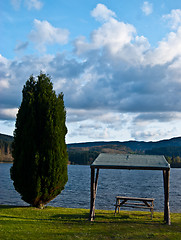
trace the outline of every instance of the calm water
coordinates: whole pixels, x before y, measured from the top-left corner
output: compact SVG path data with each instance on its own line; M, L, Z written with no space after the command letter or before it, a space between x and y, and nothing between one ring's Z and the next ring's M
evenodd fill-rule
M139 197L151 197L155 198L155 211L163 211L163 178L162 171L129 170L106 170L100 170L96 203L96 209L114 209L115 199L115 195L121 195ZM54 206L76 208L89 208L90 198L90 166L70 165L69 164L68 169L69 180L61 194L51 201L48 205ZM0 204L21 205L28 205L22 201L20 196L14 189L13 184L10 178L9 172L11 164L2 163L4 164L0 164ZM170 208L171 212L181 212L181 169L171 169L170 184Z

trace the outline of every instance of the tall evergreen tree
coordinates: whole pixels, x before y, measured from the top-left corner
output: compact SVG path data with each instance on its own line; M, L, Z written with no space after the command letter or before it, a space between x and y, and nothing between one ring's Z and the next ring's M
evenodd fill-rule
M53 89L53 85L50 80L50 78L46 74L40 73L37 80L31 75L25 85L22 92L23 96L21 105L18 112L16 120L16 127L14 133L14 141L12 146L13 150L12 153L14 161L11 171L11 178L14 182L14 187L21 195L22 199L33 206L42 208L44 205L61 193L68 179L67 172L67 168L68 156L65 141L65 137L67 130L65 123L66 117L66 113L64 105L63 94L56 95Z

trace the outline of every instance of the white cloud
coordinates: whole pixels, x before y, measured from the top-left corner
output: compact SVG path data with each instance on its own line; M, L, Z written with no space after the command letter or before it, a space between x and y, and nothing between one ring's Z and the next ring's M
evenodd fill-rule
M111 19L109 18L116 17L116 14L105 6L104 4L97 4L96 8L93 9L91 13L91 14L96 20L101 21L107 21Z
M11 0L11 3L15 10L18 10L20 8L22 0Z
M5 58L0 54L0 91L1 95L3 90L4 92L4 89L8 89L10 87L9 84L9 72L8 74L9 70L9 63L7 59Z
M119 21L113 17L113 14L104 14L111 17L103 17L108 21L103 22L101 26L97 29L93 30L90 35L90 42L83 36L81 36L75 40L74 44L75 48L76 55L87 57L86 56L94 52L94 54L100 54L104 55L104 58L112 58L112 63L118 64L118 62L123 61L126 63L139 64L145 61L144 56L145 52L150 49L150 45L147 39L143 36L139 36L136 34L136 30L134 26L130 24ZM95 14L93 16L102 16L98 10L97 15ZM95 9L99 9L97 6ZM110 10L106 8L106 11Z
M154 65L160 64L162 65L172 61L176 58L180 57L181 55L181 27L179 27L176 32L170 32L166 38L159 42L159 46L152 51L149 51L146 56L146 60L149 64Z
M24 2L24 5L29 9L27 10L37 9L35 10L40 10L42 8L43 4L41 1L37 0L23 0L25 1L21 0L11 0L11 3L15 10L19 10L23 2Z
M127 129L128 123L132 118L128 113L129 117L125 114L122 114L114 112L110 112L108 113L104 110L94 110L68 109L67 114L68 118L72 118L72 114L77 114L77 116L84 116L84 118L79 118L75 121L68 121L67 125L68 127L68 134L67 138L69 142L75 142L78 140L73 140L79 138L77 137L81 137L81 141L91 141L92 139L103 140L120 140L120 137L125 138L130 137L128 132Z
M85 38L79 38L75 41L75 45L77 54L81 54L87 51L99 49L103 47L107 48L111 53L116 53L125 45L129 43L130 43L133 38L133 36L136 32L136 30L133 25L127 24L123 23L125 22L120 22L115 19L111 18L108 22L104 23L101 27L95 30L91 33L91 42L89 43L85 41Z
M162 65L169 63L171 64L181 57L181 10L179 9L175 9L177 10L172 10L171 13L163 16L163 19L168 20L170 21L171 27L174 31L168 33L166 37L161 40L158 44L158 47L157 47L153 49L149 49L145 55L145 63L154 66L159 64Z
M168 20L170 24L172 29L176 30L180 25L181 27L181 9L175 9L173 10L172 10L170 14L164 15L163 18L164 20Z
M38 58L31 56L24 57L20 59L17 58L13 60L8 60L0 55L0 109L12 109L16 108L20 106L21 100L21 94L23 86L32 73L36 75L35 76L39 74L40 70L44 71L48 67L47 60L50 64L51 60L51 57L47 55L41 58ZM4 119L3 117L4 120L6 116L8 117L7 113L3 111L1 111L1 118L4 113Z
M141 52L147 51L150 47L150 45L146 37L142 36L136 36L135 41L136 48L139 48L143 51Z
M152 123L152 120L145 125L146 126L135 127L133 123L132 124L130 127L131 127L131 138L142 141L143 139L147 141L154 141L163 139L167 139L180 136L179 123L179 121L172 121L163 123L163 122L159 124L160 123Z
M150 15L153 11L153 5L147 1L145 1L142 6L141 8L143 12L146 16Z
M51 44L57 44L55 43L62 44L66 44L68 41L69 31L66 29L56 28L51 25L48 21L42 21L35 19L34 22L34 28L29 35L29 39L36 44L37 48L43 51L47 50L46 49L46 45Z
M157 129L145 130L141 129L143 130L137 131L133 131L131 136L132 136L133 139L141 140L144 139L147 141L147 140L151 141L151 139L159 140L163 137L161 136L164 136L163 132Z
M5 109L0 109L0 119L3 120L3 119L8 120L12 120L10 119L14 120L18 111L18 108L7 108Z
M0 64L6 64L4 65L8 64L9 60L8 62L8 59L7 59L0 54Z
M124 22L118 22L117 20L113 19L110 20L110 21L106 23L100 28L92 33L92 41L96 48L99 48L103 46L108 46L111 51L112 52L116 52L121 49L124 45L128 43L133 39L133 35L136 31L134 27L132 25L123 23Z
M37 0L26 0L25 3L26 7L27 5L28 10L30 10L34 8L34 9L39 10L42 8L43 4L41 1Z

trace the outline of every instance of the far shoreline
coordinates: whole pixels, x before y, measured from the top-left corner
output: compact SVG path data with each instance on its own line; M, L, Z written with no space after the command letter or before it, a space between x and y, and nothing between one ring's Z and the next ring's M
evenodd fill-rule
M181 168L181 164L180 163L178 167L175 163L173 167L170 163L171 166L170 165L171 170L172 168L176 169L180 169ZM13 164L13 161L0 161L0 164L6 163L11 164ZM66 165L79 165L86 166L90 166L90 164L73 164L69 163Z

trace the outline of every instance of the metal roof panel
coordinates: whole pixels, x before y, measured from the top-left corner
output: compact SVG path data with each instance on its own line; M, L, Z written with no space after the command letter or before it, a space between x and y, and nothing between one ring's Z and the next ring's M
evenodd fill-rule
M163 155L148 155L128 154L115 154L101 153L95 160L91 165L91 167L110 168L118 168L137 169L166 169L170 168L170 166Z

